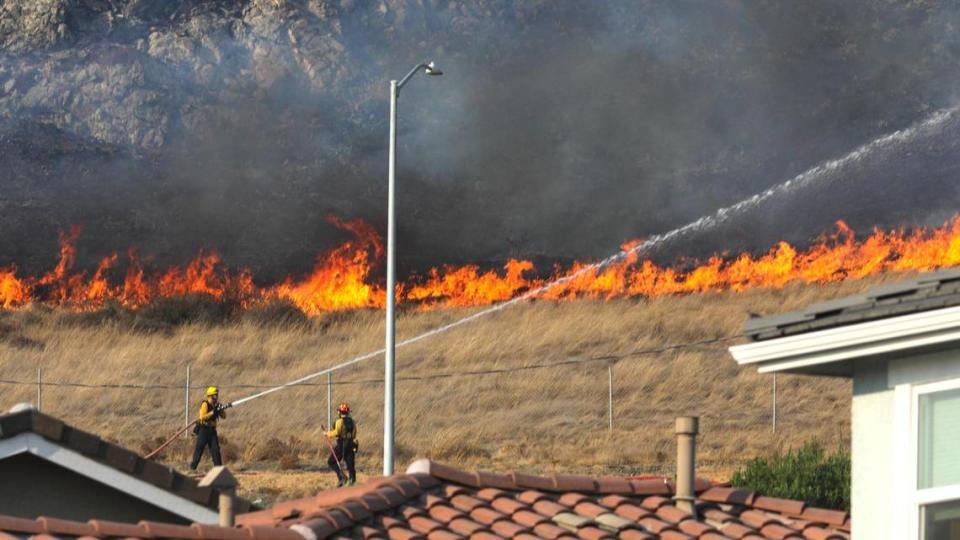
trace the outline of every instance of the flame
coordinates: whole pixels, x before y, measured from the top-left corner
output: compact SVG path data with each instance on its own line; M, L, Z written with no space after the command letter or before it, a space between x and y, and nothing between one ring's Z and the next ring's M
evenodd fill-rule
M476 265L446 266L431 269L425 276L414 276L397 286L398 301L424 309L485 305L510 299L554 279L580 273L541 296L556 301L662 295L762 288L780 288L795 282L824 284L848 279L859 279L885 272L927 271L960 264L960 215L939 228L884 231L876 229L860 240L846 223L838 222L834 232L819 237L804 251L782 241L763 254L718 255L698 263L684 261L679 267L660 266L633 253L603 268L587 270L587 263L577 262L567 268L556 268L548 278L538 276L531 261L510 259L501 269L484 271ZM215 251L202 251L183 267L175 266L162 271L149 271L135 249L127 250L125 272L120 280L120 258L116 253L103 258L90 276L74 270L81 227L72 227L59 235L59 258L55 268L39 277L19 275L16 266L0 267L0 309L15 309L34 302L77 310L98 309L109 301L135 310L161 298L200 294L248 307L278 299L288 300L309 315L347 309L384 307L386 294L380 281L384 247L374 227L360 220L346 221L328 216L329 222L353 237L317 257L312 272L300 278L288 277L276 285L258 286L250 270L231 271ZM621 246L628 251L641 243L636 239Z

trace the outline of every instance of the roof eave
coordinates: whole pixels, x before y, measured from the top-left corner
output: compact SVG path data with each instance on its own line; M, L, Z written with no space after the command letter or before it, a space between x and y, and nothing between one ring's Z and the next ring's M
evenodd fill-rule
M740 366L757 365L759 373L783 372L851 377L853 361L904 351L943 345L960 341L960 305L948 308L940 309L857 324L734 346L728 349Z

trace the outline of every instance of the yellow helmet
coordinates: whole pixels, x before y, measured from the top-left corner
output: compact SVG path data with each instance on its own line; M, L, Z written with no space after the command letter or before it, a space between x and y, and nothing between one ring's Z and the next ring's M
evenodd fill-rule
M209 386L206 391L206 396L211 396L218 395L218 388L215 386Z

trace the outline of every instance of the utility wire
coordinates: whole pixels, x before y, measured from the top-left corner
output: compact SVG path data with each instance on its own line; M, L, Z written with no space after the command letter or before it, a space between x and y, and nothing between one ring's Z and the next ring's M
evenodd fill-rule
M561 361L499 368L433 373L421 375L409 375L398 377L398 381L424 381L510 373L600 362L612 362L680 350L701 347L705 345L726 342L738 339L740 335L735 335L698 341L675 344L661 347L637 349L625 352L586 357L572 357ZM66 381L32 381L8 379L0 379L0 384L33 386L68 387L99 389L157 389L184 390L185 385L147 383L141 384L119 383L102 383L98 384ZM331 381L333 385L350 385L383 384L383 378ZM217 384L222 388L275 388L279 385L266 383L255 384L247 383ZM285 386L325 387L327 382L317 383L304 382ZM190 386L191 389L204 389L204 385Z

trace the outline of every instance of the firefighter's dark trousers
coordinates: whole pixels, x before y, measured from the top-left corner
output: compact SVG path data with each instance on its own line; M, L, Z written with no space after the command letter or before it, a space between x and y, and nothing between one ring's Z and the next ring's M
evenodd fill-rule
M347 473L351 482L356 482L355 459L355 448L352 441L344 440L342 441L338 440L335 450L336 454L336 460L332 454L328 460L328 465L336 474L341 483L346 480L337 464L339 458L340 464Z
M196 434L196 444L191 465L191 469L196 470L201 458L204 448L209 447L211 457L214 465L218 466L222 464L219 442L216 427L200 425Z

